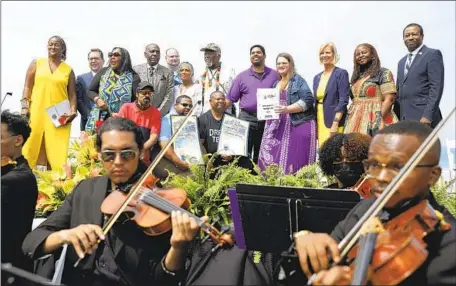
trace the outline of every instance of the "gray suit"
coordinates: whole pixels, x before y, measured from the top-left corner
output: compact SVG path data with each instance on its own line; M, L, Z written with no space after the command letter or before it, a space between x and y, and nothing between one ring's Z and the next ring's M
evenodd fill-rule
M154 70L152 77L149 76L147 63L143 63L134 67L133 68L140 77L142 81L147 81L152 84L154 89L152 101L152 104L160 110L162 117L166 115L169 111L172 104L174 83L174 78L173 71L159 64L156 66L156 70Z
M419 121L423 116L431 121L431 126L434 127L442 120L442 115L439 106L443 91L444 85L444 67L442 55L439 50L429 48L423 45L422 49L417 53L405 78L404 71L407 55L400 60L398 64L397 81L398 101L400 105L400 120L414 120Z

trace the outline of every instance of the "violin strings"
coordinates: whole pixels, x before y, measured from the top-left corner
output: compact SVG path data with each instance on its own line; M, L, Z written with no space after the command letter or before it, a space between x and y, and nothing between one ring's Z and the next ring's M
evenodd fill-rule
M192 216L201 227L205 227L205 225L199 217L173 204L155 193L154 193L151 189L143 194L142 199L145 202L149 204L157 207L166 212L170 214L173 210L176 211L181 211L187 213L191 218Z

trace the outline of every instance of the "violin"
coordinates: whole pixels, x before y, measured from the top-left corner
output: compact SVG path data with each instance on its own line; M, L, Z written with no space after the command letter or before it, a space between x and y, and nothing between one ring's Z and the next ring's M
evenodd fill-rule
M231 247L235 244L230 234L221 232L195 215L187 211L191 204L184 189L172 188L161 189L157 187L158 179L152 175L152 171L163 157L168 148L172 145L190 118L197 105L201 104L201 100L192 108L176 131L170 139L167 144L160 152L144 173L142 173L136 183L128 187L123 190L119 189L113 191L106 197L101 206L101 210L109 219L103 228L103 234L106 235L121 216L133 221L141 228L146 235L153 236L161 235L172 230L172 224L170 215L172 211L180 211L185 213L194 218L200 227L216 244L212 251L224 247ZM77 267L81 259L79 259L73 267Z
M432 208L427 200L423 200L384 224L381 223L379 217L384 207L410 173L432 147L438 139L438 134L452 115L456 112L456 108L453 108L449 115L442 120L386 188L350 231L338 245L341 259L346 256L352 270L352 278L351 285L363 285L367 283L374 285L385 285L398 284L415 272L426 260L428 256L427 246L424 239L428 234L436 230L446 231L451 227L443 219L443 215ZM312 285L316 273L309 278L307 285ZM332 261L331 265L336 265Z
M421 266L426 260L428 256L427 245L423 240L427 234L436 230L445 231L449 229L450 225L445 222L441 213L432 208L427 199L422 201L383 225L376 219L365 224L362 236L367 236L372 232L376 233L376 239L370 259L370 265L365 267L364 272L368 272L351 284L356 285L365 284L368 279L372 285L395 285L403 281ZM356 261L360 264L363 255L357 257L364 250L365 244L359 243L352 248L347 256L347 261L355 274Z
M367 199L371 198L372 196L371 191L370 193L371 185L370 180L371 176L365 173L357 182L354 186L349 189L351 189L359 193L359 194L362 198Z

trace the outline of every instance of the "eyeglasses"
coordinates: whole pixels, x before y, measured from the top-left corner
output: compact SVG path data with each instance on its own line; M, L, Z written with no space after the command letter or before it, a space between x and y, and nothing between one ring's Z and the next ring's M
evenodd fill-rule
M114 57L119 57L122 55L120 53L116 52L110 52L108 55L109 58Z
M384 168L387 170L396 174L397 173L406 165L404 164L387 164L376 162L378 161L370 160L367 159L362 161L365 171L370 173L373 174L378 174ZM436 166L439 164L419 164L414 167L417 168L431 168Z
M193 107L193 104L181 103L179 104L181 105L185 108L188 108L186 107L191 108Z
M119 154L120 154L121 159L124 161L128 161L132 160L136 157L137 153L136 151L130 149L126 149L126 150L117 151L111 150L106 150L101 152L101 157L102 161L107 162L109 162L114 161L118 153Z

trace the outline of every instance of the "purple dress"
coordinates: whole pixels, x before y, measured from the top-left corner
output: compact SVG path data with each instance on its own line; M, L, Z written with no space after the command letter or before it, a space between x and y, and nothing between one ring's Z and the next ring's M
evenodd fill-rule
M293 174L303 167L310 164L314 163L316 159L316 125L315 120L307 121L296 126L292 125L291 119L289 114L281 114L278 120L267 120L265 125L264 132L260 149L258 162L259 168L263 171L268 166L274 164L279 165L286 174ZM280 105L287 105L286 100L286 88L281 92L280 99Z

